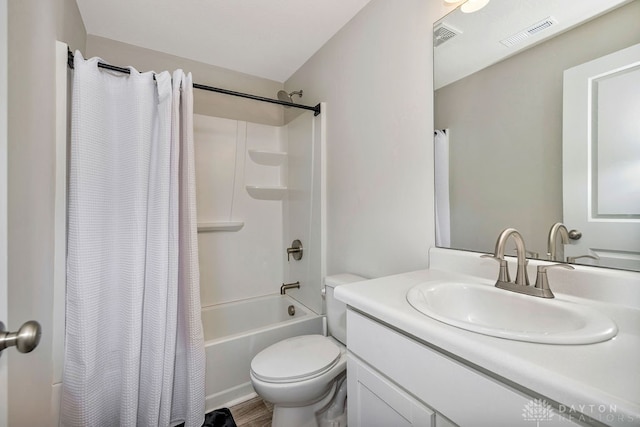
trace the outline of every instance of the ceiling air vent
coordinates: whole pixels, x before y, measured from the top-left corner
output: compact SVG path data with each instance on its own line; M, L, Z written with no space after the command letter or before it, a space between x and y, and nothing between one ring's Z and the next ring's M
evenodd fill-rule
M553 17L549 17L545 19L501 41L502 44L508 47L511 47L525 40L531 36L540 32L558 23Z
M462 32L452 27L448 26L444 24L440 24L439 26L434 29L434 48L444 43Z

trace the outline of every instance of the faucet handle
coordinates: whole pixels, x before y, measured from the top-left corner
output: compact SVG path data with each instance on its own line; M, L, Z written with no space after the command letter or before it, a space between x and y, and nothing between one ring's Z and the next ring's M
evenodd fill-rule
M581 258L587 258L595 260L599 260L600 258L596 256L590 255L583 255L579 256L573 256L575 257L568 256L567 258L567 262L570 263L575 263L575 261Z
M508 266L507 260L494 255L484 254L480 258L486 258L494 260L500 264L500 267L498 281L505 282L511 282Z
M526 250L525 253L531 258L539 259L539 252L532 251ZM517 250L515 249L514 250L517 254Z
M294 260L298 260L302 259L303 253L303 249L302 244L300 240L297 239L292 242L292 246L286 249L287 257L287 261L289 262L290 261L290 257L293 256Z
M573 266L566 264L553 264L549 265L541 265L537 267L537 274L536 281L534 287L541 291L541 296L545 298L555 298L549 286L547 274L547 270L551 268L556 268L556 267L574 270Z
M557 268L555 267L568 269L572 270L576 269L572 266L567 264L557 263L559 264L543 265L539 265L536 270L540 273L545 273L546 275L546 271L551 268Z

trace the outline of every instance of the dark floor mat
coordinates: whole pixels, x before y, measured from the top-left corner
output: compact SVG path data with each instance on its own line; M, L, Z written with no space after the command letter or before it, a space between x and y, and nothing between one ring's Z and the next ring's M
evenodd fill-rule
M235 422L229 409L227 408L222 408L210 412L205 415L205 419L202 427L237 427ZM184 427L184 423L175 426L178 427Z
M227 408L223 408L212 411L206 414L204 423L202 427L237 427L235 422L229 409Z

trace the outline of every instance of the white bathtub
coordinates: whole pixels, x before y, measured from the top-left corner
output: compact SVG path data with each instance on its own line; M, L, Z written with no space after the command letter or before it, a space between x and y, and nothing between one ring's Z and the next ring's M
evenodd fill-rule
M202 318L205 342L206 360L206 410L210 411L251 397L254 392L250 382L249 372L251 359L263 349L285 338L301 335L322 333L322 317L287 296L272 295L202 308ZM287 309L292 304L295 308L295 315L290 316Z

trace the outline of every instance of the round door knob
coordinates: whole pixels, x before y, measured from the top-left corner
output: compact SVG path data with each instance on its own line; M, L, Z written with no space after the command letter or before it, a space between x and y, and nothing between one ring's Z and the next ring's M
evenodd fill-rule
M582 237L582 233L578 230L573 229L568 232L568 235L571 240L578 240Z
M24 323L17 332L7 332L4 330L4 326L0 321L0 351L8 347L15 346L19 352L24 353L30 352L38 346L41 336L41 328L38 322L32 320Z

